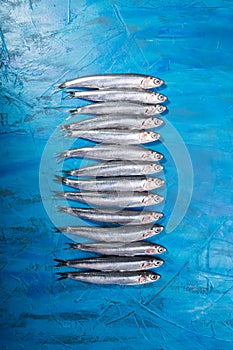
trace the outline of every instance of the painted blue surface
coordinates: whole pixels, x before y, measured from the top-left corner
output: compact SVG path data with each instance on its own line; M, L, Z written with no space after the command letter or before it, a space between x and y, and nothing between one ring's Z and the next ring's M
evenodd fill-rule
M89 0L47 1L3 1L1 3L1 88L1 185L1 245L2 257L1 280L1 349L136 349L230 349L232 345L232 283L233 277L232 260L233 252L232 229L232 74L233 68L232 31L233 2L225 0L201 1L93 1ZM43 206L39 184L41 157L51 136L67 115L64 111L72 104L61 98L61 94L54 92L55 84L82 74L133 72L158 75L166 81L167 86L163 93L169 96L169 113L165 116L182 138L190 154L194 173L194 184L192 200L184 219L174 231L160 235L157 241L167 247L166 263L161 269L162 279L156 284L132 288L122 287L87 285L70 281L56 282L53 257L74 257L78 254L64 250L65 242L71 241L65 236L54 233L54 225ZM178 191L178 169L169 151L161 144L156 148L166 155L167 200L164 209L166 216L164 223L168 222ZM47 166L47 184L42 184L43 189L51 186L50 176L55 168L52 154ZM65 149L66 141L57 139L49 149ZM49 197L42 200L50 205L52 212L57 202ZM174 138L174 148L180 149Z

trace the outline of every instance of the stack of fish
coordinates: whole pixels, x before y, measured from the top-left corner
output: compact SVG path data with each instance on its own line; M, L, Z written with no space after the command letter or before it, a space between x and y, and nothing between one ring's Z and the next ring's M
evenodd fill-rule
M67 137L81 138L97 142L95 146L71 149L61 153L57 158L62 159L75 157L98 160L97 164L77 169L64 171L65 177L56 176L56 180L76 190L71 192L59 192L58 195L66 199L90 204L88 208L72 207L59 207L58 210L104 226L76 226L60 227L59 231L88 238L97 241L88 243L71 243L70 248L101 254L101 257L70 260L55 259L58 265L87 270L75 272L62 272L59 279L69 278L92 283L107 284L119 284L132 285L153 282L159 279L160 275L150 270L163 265L163 260L151 255L157 255L167 251L163 246L143 240L158 234L163 230L163 226L154 223L163 217L163 213L145 209L146 206L158 204L165 199L161 196L151 191L164 185L164 179L151 176L162 171L164 166L156 162L163 158L163 154L139 145L158 140L161 136L157 133L149 130L162 125L163 121L157 116L166 110L166 106L159 104L166 101L167 97L149 89L154 89L164 84L161 79L150 76L135 74L117 74L82 77L60 84L59 89L67 89L68 97L91 101L95 103L71 110L70 118L76 115L91 115L92 118L61 126Z

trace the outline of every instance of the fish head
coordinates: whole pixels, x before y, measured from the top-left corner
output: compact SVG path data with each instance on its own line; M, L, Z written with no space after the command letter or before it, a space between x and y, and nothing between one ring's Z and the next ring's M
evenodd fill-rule
M152 268L157 267L159 267L163 265L164 261L162 259L154 258L153 259L152 258L150 262L152 267Z
M159 134L154 132L149 131L145 131L140 134L140 141L141 143L152 142L158 140L160 136Z
M164 214L160 212L153 212L153 214L152 214L155 221L160 220L162 217L163 219Z
M155 88L160 86L165 82L161 79L152 77L148 77L144 78L141 82L141 87L145 89L150 88Z
M165 95L157 93L156 96L156 97L159 101L161 103L165 102L167 99L167 97Z
M145 205L149 206L147 205L152 205L160 203L164 198L161 196L154 194L150 193L148 194L143 197L142 204L142 205L146 206Z
M153 168L153 173L156 172L154 173L161 172L163 170L163 166L159 164L154 163L152 166Z
M146 279L148 283L150 282L154 282L158 280L161 276L158 274L152 272L148 272L147 276L146 274Z
M156 235L161 233L164 229L164 227L160 225L155 225L151 227L151 231L153 232L153 235Z
M153 81L154 87L159 87L164 84L164 81L162 79L158 78L153 78Z
M165 111L166 111L167 107L163 105L157 104L158 105L154 106L155 108L154 112L157 113L161 114L162 113Z
M151 124L153 124L153 127L157 127L161 126L164 122L162 119L158 118L151 118L152 120L151 119Z
M155 151L151 151L152 156L153 154L153 159L157 161L162 160L164 158L163 154L160 153Z
M143 188L143 189L147 191L156 188L163 186L163 185L165 182L163 179L150 177L149 179L149 177L144 181Z
M151 105L147 107L146 106L145 115L150 116L155 114L158 113L158 108L159 107L163 107L165 106L157 105ZM159 112L159 113L163 113L161 112Z
M162 254L162 253L166 252L167 249L165 247L158 245L156 249L156 253L158 254Z

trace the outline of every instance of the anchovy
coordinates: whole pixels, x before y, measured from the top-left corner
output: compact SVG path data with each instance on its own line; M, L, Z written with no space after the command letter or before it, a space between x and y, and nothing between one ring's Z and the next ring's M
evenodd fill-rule
M99 241L110 242L123 242L127 243L129 242L138 241L149 238L162 232L164 228L163 226L156 224L151 225L150 223L145 225L129 225L113 227L89 226L71 226L61 227L57 228L57 231L66 233L67 234L76 235L87 238Z
M69 95L66 97L71 98L76 98L84 100L97 101L126 101L143 103L148 104L156 104L165 102L168 99L165 95L155 92L144 90L112 90L101 90L79 91L67 91Z
M158 178L142 176L115 177L96 178L92 179L84 180L79 180L68 178L62 177L55 174L55 181L56 181L70 187L81 190L90 191L148 191L162 186L165 184L165 180Z
M163 120L155 117L137 116L111 116L106 115L84 120L74 123L66 125L62 125L61 128L63 131L82 130L86 131L88 130L109 129L127 129L142 130L149 129L161 126L163 124Z
M68 243L71 249L75 249L106 255L129 256L146 255L150 255L161 254L165 252L166 248L160 245L150 242L144 241L139 242L125 243L104 243L100 242L92 243Z
M132 144L143 144L156 141L160 138L160 134L150 131L140 130L136 131L128 130L106 129L100 129L96 130L71 130L64 136L67 137L81 138L84 139L100 143L109 144L124 144L128 145Z
M135 285L149 283L157 281L161 276L151 271L141 271L135 272L137 271L127 272L128 271L120 272L111 272L91 271L83 272L72 272L56 273L61 276L57 280L62 280L68 278L75 280L89 283L102 284L108 284L131 285Z
M75 115L81 115L79 114L88 115L107 115L120 116L118 115L127 116L151 116L155 115L160 114L166 111L166 106L158 104L154 105L149 105L138 103L120 101L118 102L104 102L94 103L83 106L74 109L68 110L71 114L67 119L71 118Z
M77 169L69 170L63 170L63 173L67 176L71 176L80 177L84 176L95 177L97 176L102 177L121 176L140 175L144 175L156 173L163 171L163 166L159 164L150 162L144 162L134 161L136 162L128 161L107 161L109 162L100 163L93 165Z
M161 259L149 256L127 257L108 256L108 257L87 258L83 259L75 259L69 260L53 259L58 263L55 267L61 267L66 266L74 268L85 269L90 269L104 271L135 271L146 270L156 268L161 266L165 262Z
M160 219L164 216L163 213L151 211L142 210L124 210L100 209L88 208L66 207L58 207L58 212L62 212L79 217L83 219L98 222L109 223L121 225L129 224L134 225L142 224L146 224L154 222Z
M130 192L132 193L124 192L101 192L103 193L97 192L56 192L57 196L70 200L88 204L91 206L103 207L130 208L128 207L135 208L142 207L159 204L165 199L159 195L147 192Z
M143 89L156 88L161 86L165 82L161 79L153 76L144 75L140 74L103 74L101 75L85 76L66 81L57 87L61 89L66 88L94 88L98 89L113 88L132 88Z
M124 160L145 161L157 161L161 160L164 156L160 153L140 146L132 146L130 145L126 147L119 145L100 145L102 144L94 146L81 148L72 149L62 152L57 156L58 160L62 160L64 158L84 158L102 160Z

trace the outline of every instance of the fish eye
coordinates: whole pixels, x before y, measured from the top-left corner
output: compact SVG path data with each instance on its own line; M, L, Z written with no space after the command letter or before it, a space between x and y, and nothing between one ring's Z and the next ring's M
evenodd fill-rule
M160 253L162 253L167 250L165 248L160 246L158 249L159 254Z
M157 279L157 275L152 275L149 277L153 280L156 280Z
M153 81L156 86L160 86L161 84L161 80L157 78L156 77Z
M160 94L159 93L158 98L160 101L165 101L166 97L164 95Z
M159 260L157 260L154 262L156 266L157 266L161 265L161 261Z

